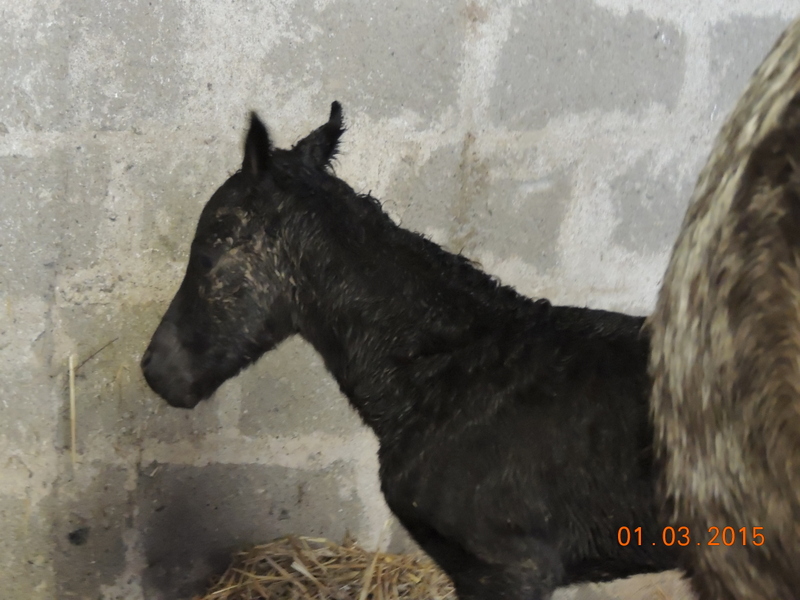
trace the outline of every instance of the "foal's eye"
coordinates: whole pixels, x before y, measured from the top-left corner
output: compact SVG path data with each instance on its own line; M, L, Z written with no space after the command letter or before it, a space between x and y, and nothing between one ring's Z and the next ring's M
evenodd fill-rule
M199 265L203 270L207 271L211 269L213 265L213 261L209 256L200 254L198 258Z

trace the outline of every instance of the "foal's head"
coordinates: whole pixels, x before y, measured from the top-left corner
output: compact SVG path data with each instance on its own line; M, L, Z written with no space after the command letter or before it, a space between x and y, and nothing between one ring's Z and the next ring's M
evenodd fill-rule
M293 289L283 242L284 208L304 179L319 177L329 166L343 131L341 105L333 102L328 122L312 132L289 150L273 149L266 129L254 112L251 117L250 129L246 137L242 167L215 192L202 211L193 241L185 276L178 291L153 336L141 362L143 373L151 388L173 406L191 408L210 395L224 382L297 330L292 303Z

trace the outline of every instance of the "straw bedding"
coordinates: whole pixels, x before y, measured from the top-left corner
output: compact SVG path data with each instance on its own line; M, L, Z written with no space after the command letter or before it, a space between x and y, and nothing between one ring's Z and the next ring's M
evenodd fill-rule
M325 539L296 536L289 536L236 554L229 568L202 598L196 596L195 600L393 600L404 599L457 600L450 579L428 558L422 554L402 555L366 551L351 540L346 540L340 545Z

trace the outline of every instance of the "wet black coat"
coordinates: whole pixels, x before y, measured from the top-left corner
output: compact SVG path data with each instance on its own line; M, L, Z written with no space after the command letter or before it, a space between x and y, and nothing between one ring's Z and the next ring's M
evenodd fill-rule
M287 336L297 332L315 347L350 402L380 440L380 478L387 503L413 537L452 577L461 598L547 599L555 586L584 581L598 581L674 567L673 551L663 545L657 518L648 413L648 339L639 332L644 319L605 311L553 306L521 296L460 258L417 234L396 226L373 198L357 194L327 168L342 130L340 108L334 103L330 121L289 151L272 149L265 129L254 115L241 172L230 178L210 200L200 219L186 276L142 362L149 385L175 406L191 407ZM642 528L644 544L619 545L619 527Z

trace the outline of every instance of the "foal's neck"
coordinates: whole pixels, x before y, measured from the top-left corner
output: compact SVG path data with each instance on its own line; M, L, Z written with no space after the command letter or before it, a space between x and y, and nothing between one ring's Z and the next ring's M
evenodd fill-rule
M497 336L505 332L506 340L513 338L533 302L497 285L490 277L471 266L465 259L446 252L421 236L395 226L376 206L367 208L379 212L356 215L349 224L316 218L312 234L307 230L293 242L298 319L301 335L314 346L363 420L381 436L381 431L394 428L411 413L423 413L415 403L434 402L437 396L422 388L436 384L436 369L445 370L454 352L471 352L466 359L479 354L485 362L485 346L498 353ZM421 374L431 380L421 383Z

